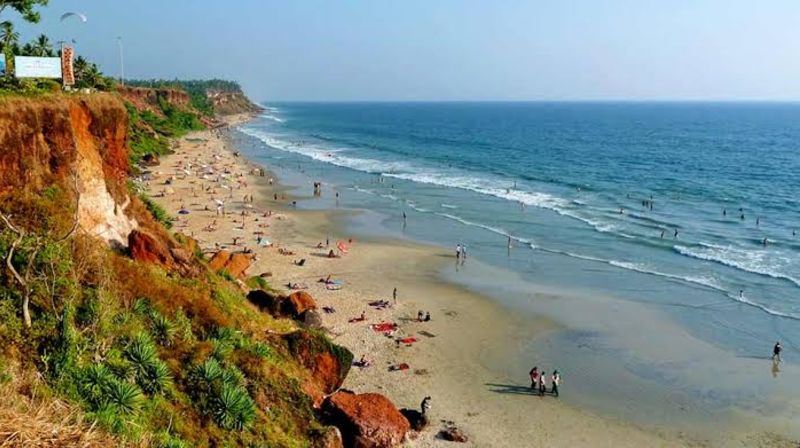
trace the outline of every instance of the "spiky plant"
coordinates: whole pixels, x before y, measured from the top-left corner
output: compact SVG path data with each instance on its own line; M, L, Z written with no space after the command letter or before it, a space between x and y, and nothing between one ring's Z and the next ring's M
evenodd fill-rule
M174 337L176 332L176 328L172 321L160 313L153 311L151 318L151 327L156 340L161 346L170 346Z
M216 423L221 427L225 429L231 430L235 429L240 430L251 422L255 415L255 405L245 389L228 385L224 385L214 404L212 415Z
M137 386L126 382L114 381L108 386L107 397L107 407L114 410L119 413L124 414L129 414L138 410L143 398L141 392Z
M145 334L139 334L130 343L125 351L125 357L131 364L134 371L134 377L136 382L145 393L152 395L163 391L171 385L172 379L171 375L165 363L158 358L157 352L153 342Z

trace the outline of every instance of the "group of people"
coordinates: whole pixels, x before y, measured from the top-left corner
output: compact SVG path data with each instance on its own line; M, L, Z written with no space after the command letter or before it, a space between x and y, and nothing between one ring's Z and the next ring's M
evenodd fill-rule
M456 257L457 261L461 261L462 263L466 260L467 256L467 246L461 243L457 243L456 248Z
M531 385L530 387L533 392L538 392L539 396L544 396L547 392L547 374L543 371L539 371L538 367L534 366L529 373L531 381ZM549 378L551 388L550 389L550 393L556 397L559 397L559 385L561 381L561 378L558 370L554 370L551 374Z

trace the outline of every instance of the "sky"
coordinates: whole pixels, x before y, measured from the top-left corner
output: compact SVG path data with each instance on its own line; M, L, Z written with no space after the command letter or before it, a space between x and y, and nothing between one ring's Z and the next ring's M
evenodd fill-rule
M18 25L24 40L44 32L54 40L76 39L76 52L96 62L105 73L119 76L118 36L122 36L126 78L199 78L220 77L239 81L251 97L258 101L301 101L606 100L800 100L800 0L554 0L550 1L390 0L226 0L51 0L38 25ZM58 21L67 10L85 13L89 22ZM14 13L4 12L0 19L21 22Z

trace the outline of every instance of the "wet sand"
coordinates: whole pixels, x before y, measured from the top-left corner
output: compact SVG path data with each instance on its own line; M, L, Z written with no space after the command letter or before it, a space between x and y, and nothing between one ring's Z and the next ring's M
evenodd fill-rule
M646 428L567 405L553 396L539 397L530 393L526 370L503 375L503 363L510 353L521 353L531 342L558 328L552 321L510 310L489 299L443 280L440 271L455 261L452 254L444 249L398 241L355 238L341 258L330 259L323 256L341 240L347 242L352 236L343 233L341 223L350 212L293 210L289 202L302 199L276 182L252 173L256 166L241 157L235 157L224 132L201 131L179 141L175 154L163 158L159 167L154 167L148 193L178 220L172 229L195 237L208 254L222 247L233 250L252 249L257 257L247 274L271 273L270 285L284 292L288 283L304 283L320 307L335 308L335 313L323 313L323 323L335 341L371 361L370 368L353 367L343 387L359 392L377 391L386 395L399 407L417 408L424 395L432 396L431 426L410 443L418 447L451 445L435 437L446 422L453 422L471 438L467 446L496 447L556 446L628 447L706 445L674 431ZM374 331L369 325L383 321L399 323L399 330L391 338ZM719 446L750 446L749 442L768 443L767 438L752 439L733 435ZM329 277L342 282L341 290L330 290L317 279ZM257 245L255 232L261 232L273 244L270 248ZM392 306L380 311L368 303L380 299L389 301ZM431 322L415 322L418 310L432 313ZM226 216L217 216L217 200L224 201ZM415 337L413 344L396 344L395 338ZM564 372L562 393L570 387L569 372ZM410 368L392 372L389 367L405 362ZM214 174L202 179L202 172L213 167ZM248 118L243 115L228 120L233 124ZM348 322L364 312L364 322ZM397 304L392 300L392 289L398 288ZM316 248L319 243L325 246L326 237L330 237L330 247ZM304 266L294 265L294 260L306 259ZM190 214L177 214L183 205ZM244 203L244 195L252 196L252 202ZM249 212L242 225L242 210ZM214 230L205 230L216 220ZM230 173L217 177L226 168Z

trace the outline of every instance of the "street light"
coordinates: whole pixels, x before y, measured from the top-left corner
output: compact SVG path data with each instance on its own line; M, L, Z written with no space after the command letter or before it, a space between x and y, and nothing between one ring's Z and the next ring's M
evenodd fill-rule
M124 88L124 62L123 45L123 41L121 36L117 36L117 40L119 49L120 65L120 83Z

